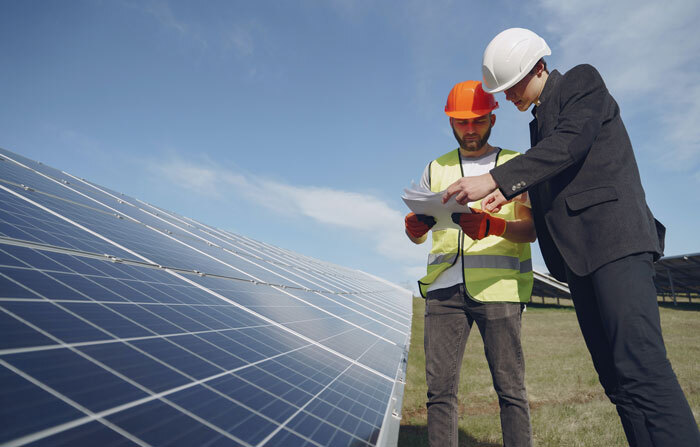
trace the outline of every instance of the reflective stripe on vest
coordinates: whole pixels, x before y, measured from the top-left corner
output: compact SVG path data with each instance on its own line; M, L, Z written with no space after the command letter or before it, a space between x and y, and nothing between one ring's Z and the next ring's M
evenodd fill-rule
M463 268L485 268L504 269L517 270L521 273L532 272L532 261L529 259L522 261L515 257L500 255L470 255L464 257ZM453 264L457 258L457 254L429 254L428 261L428 265L437 265L443 263Z
M472 240L456 228L431 232L433 245L428 258L427 273L418 283L421 294L424 298L430 285L448 268L458 262L462 262L464 286L471 297L479 301L490 302L525 302L529 301L533 283L532 264L529 243L515 243L496 236L489 236L481 240ZM462 177L461 161L458 149L454 150L431 162L430 168L431 190L437 192L444 190L455 181ZM510 203L503 206L496 216L509 220L515 220L515 203ZM499 149L496 166L520 154L516 152ZM473 203L472 208L479 208L479 203Z

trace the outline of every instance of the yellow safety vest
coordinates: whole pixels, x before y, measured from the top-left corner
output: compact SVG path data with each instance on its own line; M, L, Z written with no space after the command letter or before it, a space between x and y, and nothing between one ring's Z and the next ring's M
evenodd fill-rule
M473 299L484 302L529 302L532 290L533 280L530 243L515 243L498 236L489 236L479 240L473 240L457 229L446 229L432 232L432 248L428 258L427 275L418 281L421 296L425 297L429 287L440 274L456 262L463 262L463 280L467 291ZM461 158L458 149L445 154L430 163L430 184L432 192L439 192L444 190L455 181L463 177ZM496 215L507 220L515 220L515 203L505 204ZM498 149L496 167L521 154L514 151ZM480 203L474 203L472 208L480 208Z

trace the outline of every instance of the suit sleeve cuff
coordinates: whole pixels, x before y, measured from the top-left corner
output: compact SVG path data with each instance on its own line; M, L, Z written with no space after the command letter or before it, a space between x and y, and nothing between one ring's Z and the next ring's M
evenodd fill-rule
M504 197L509 200L526 191L528 186L524 180L510 179L508 178L507 173L504 169L505 165L501 165L490 170L490 173Z

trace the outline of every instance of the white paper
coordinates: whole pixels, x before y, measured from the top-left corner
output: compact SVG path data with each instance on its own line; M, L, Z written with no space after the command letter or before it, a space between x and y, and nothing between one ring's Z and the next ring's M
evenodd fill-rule
M412 211L417 214L423 214L432 216L436 219L436 223L431 230L440 230L448 228L460 229L460 227L452 221L451 217L452 213L469 213L470 210L468 206L457 203L453 195L446 204L442 204L442 198L444 191L436 193L412 182L411 187L404 189L403 200Z

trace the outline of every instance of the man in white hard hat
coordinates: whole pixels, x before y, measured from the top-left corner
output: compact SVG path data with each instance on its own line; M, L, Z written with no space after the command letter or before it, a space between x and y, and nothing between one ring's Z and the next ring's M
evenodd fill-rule
M579 65L562 75L556 70L549 73L543 57L552 54L545 41L531 30L512 28L497 35L486 48L483 59L484 89L492 93L501 92L522 112L533 106L534 120L530 123L531 147L526 153L482 175L462 178L448 187L443 200L453 196L461 203L482 199L482 206L489 211L496 210L510 199L525 191L529 191L540 248L549 271L559 280L568 282L582 332L603 388L616 407L631 447L649 446L700 447L700 433L692 413L667 357L661 331L656 292L653 280L653 262L662 255L665 229L654 217L647 206L631 144L620 116L619 108L596 69L589 65Z
M419 280L420 293L426 300L424 339L426 363L428 430L429 445L436 447L458 447L458 388L461 366L467 340L474 322L479 329L499 403L504 447L527 447L533 445L528 401L525 386L523 353L520 338L522 308L530 299L533 283L530 243L535 240L535 232L528 200L505 204L496 215L481 212L478 202L469 213L455 213L451 218L462 229L450 228L433 231L431 252L428 259L427 274ZM449 94L445 110L459 147L433 160L426 166L421 181L423 188L437 192L442 191L455 180L465 175L483 173L521 154L492 146L488 141L496 116L491 112L499 106L493 95L484 92L480 81L465 81L455 85ZM406 235L416 244L424 243L431 228L436 222L432 216L409 213L406 217Z

